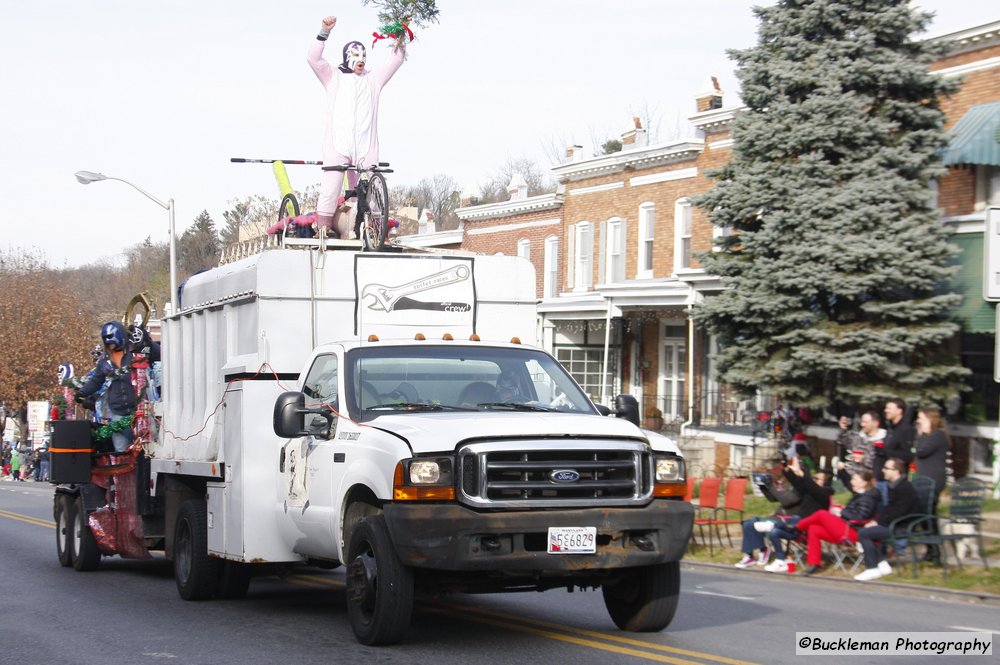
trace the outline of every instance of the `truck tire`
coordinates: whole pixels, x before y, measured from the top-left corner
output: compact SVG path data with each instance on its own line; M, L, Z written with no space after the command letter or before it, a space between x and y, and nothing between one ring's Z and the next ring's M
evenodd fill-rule
M369 646L394 644L402 638L410 624L414 600L414 583L412 571L402 564L394 550L383 515L373 515L364 519L353 531L347 557L346 586L349 619L354 633L359 642Z
M251 580L251 569L249 564L227 560L218 562L218 576L216 586L216 597L223 599L239 599L245 597Z
M74 569L81 572L97 570L100 562L101 555L89 526L88 516L84 506L82 497L78 497L72 502L71 518L69 522L71 526L71 532L69 540L71 561Z
M671 623L677 609L680 587L680 562L669 562L656 565L627 569L621 578L612 584L601 585L606 608L615 624L622 630L638 632L651 632L660 631Z
M68 567L72 565L73 558L70 541L73 531L72 521L73 517L73 504L72 497L66 494L56 493L54 499L54 519L56 526L56 539L58 559L61 566Z
M207 545L207 510L205 502L199 499L189 499L182 504L176 521L173 554L175 581L179 594L183 599L192 601L209 599L214 595L218 576L218 561L209 556Z

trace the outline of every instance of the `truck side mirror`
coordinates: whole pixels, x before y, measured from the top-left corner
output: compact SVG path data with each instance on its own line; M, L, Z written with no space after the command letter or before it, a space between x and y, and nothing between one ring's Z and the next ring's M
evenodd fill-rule
M292 391L281 394L275 402L273 417L273 429L276 435L282 438L292 438L310 435L316 435L321 432L314 430L306 430L304 426L304 416L308 414L315 414L323 417L327 420L326 432L327 436L334 417L325 409L311 409L305 407L305 394Z
M276 435L282 438L293 438L303 435L305 408L305 395L300 392L285 392L279 396L275 403L273 415L273 429Z
M615 415L620 418L624 418L638 427L640 426L639 409L637 400L634 396L625 394L616 396L615 403Z

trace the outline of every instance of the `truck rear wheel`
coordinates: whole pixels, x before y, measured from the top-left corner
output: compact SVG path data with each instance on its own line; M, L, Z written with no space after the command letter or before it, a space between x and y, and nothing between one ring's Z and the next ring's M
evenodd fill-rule
M207 546L207 509L204 500L189 499L181 505L176 522L173 551L175 580L179 594L184 600L203 600L211 598L215 592L218 573L218 561L209 556Z
M669 562L656 565L627 569L619 580L611 584L602 585L603 596L607 610L613 621L620 629L637 632L653 632L661 630L669 625L676 613L680 588L680 562Z
M394 550L383 515L374 515L366 518L353 530L347 558L346 588L349 620L356 637L361 643L368 645L384 645L396 643L402 638L410 624L414 600L414 583L412 571L403 565Z
M68 567L72 565L72 553L70 541L73 530L72 522L73 518L73 506L72 497L66 494L56 493L54 500L54 520L56 524L56 539L58 559L61 566Z
M72 504L71 518L68 523L71 525L69 542L72 565L76 571L91 571L97 569L100 562L101 555L89 526L88 516L84 506L82 497L77 497Z

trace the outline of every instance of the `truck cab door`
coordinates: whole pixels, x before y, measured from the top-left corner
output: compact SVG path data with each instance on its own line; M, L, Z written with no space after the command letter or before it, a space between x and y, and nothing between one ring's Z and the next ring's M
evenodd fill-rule
M281 470L285 512L295 524L300 534L295 550L302 554L325 556L334 549L333 478L335 434L338 422L337 414L340 410L339 375L340 359L336 353L317 355L308 371L302 386L306 406L313 408L326 407L333 416L332 423L319 414L307 414L304 418L304 430L313 433L287 441L284 447Z

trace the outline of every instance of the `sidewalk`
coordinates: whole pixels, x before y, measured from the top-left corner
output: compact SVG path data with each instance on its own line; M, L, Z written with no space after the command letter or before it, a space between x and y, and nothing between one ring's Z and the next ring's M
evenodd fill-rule
M729 564L700 561L685 558L681 564L722 572L741 575L756 574L810 584L824 584L859 590L875 590L898 593L902 595L927 598L948 599L964 602L979 603L986 605L1000 607L1000 593L992 593L984 591L972 591L917 584L909 584L904 581L911 579L908 567L905 576L901 573L889 577L867 582L856 581L849 577L826 575L805 576L796 574L769 573L758 567L752 567L740 570ZM1000 560L989 559L991 569L995 565L1000 565Z

